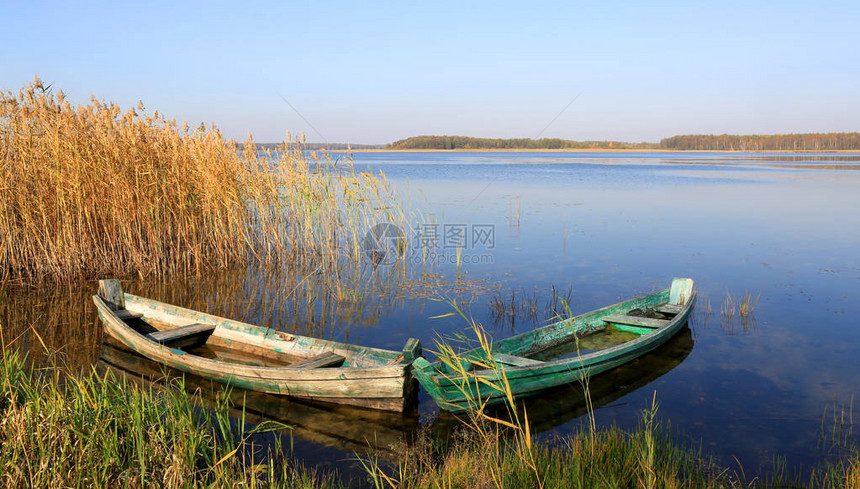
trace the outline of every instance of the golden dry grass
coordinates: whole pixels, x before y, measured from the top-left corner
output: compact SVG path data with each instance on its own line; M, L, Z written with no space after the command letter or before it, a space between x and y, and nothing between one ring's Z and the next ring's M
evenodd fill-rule
M55 94L38 79L15 94L0 94L0 262L0 270L18 281L106 276L143 276L199 272L229 264L276 263L308 259L328 272L343 265L344 259L360 254L361 232L369 221L403 218L387 201L389 193L383 177L353 171L326 158L307 157L298 147L286 144L278 153L259 154L250 136L242 151L213 127L180 125L156 112L149 116L143 106L123 112L117 105L92 99L88 105L72 106L61 91Z
M726 296L721 306L721 314L728 319L732 319L737 312L740 317L744 318L752 316L759 300L760 294L754 297L752 293L747 291L744 292L739 300L734 298L728 290Z

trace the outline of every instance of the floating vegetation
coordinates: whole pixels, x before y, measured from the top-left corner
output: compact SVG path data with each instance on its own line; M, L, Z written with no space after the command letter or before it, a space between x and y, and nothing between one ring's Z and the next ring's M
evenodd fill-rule
M520 196L515 198L511 198L510 203L510 213L507 219L508 220L511 236L519 236L521 220L521 200Z
M442 274L434 273L423 273L399 282L396 295L398 298L419 299L430 299L438 297L440 294L449 297L456 298L461 303L472 302L476 297L499 289L501 285L486 279L474 279L465 274L457 274L453 281Z

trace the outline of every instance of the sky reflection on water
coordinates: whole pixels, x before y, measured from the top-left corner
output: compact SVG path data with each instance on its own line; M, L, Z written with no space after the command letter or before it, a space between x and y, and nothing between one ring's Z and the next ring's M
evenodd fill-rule
M434 350L434 340L451 338L469 329L465 320L454 317L430 318L452 312L451 304L429 299L441 296L455 300L497 339L538 327L552 316L553 290L568 298L575 314L666 287L674 276L694 277L700 296L689 328L672 344L613 374L593 379L597 423L635 427L657 391L660 418L725 466L736 467L735 456L748 473L769 468L775 455L784 456L789 467L821 461L822 415L849 406L860 385L857 357L860 352L860 264L860 171L792 167L798 155L648 153L356 153L356 169L383 171L409 208L427 217L407 232L417 237L425 226L463 225L469 234L458 274L455 249L439 246L431 250L444 259L423 272L420 247L409 250L414 284L399 278L398 265L381 265L374 276L344 281L342 301L294 290L305 275L325 290L327 280L297 269L285 274L250 268L166 282L125 281L127 291L178 305L254 323L357 344L400 350L409 337L419 337L426 352ZM75 355L68 363L86 366L100 356L100 330L89 298L96 284L84 281L65 288L12 291L0 310L5 333L17 337L34 359L44 355L38 342L24 334L33 325L48 345ZM357 474L362 470L344 444L333 446L312 433L313 411L282 400L271 406L257 406L261 412L300 413L310 435L296 437L294 454L305 462ZM581 425L581 392L575 384L530 401L528 408L544 438L573 431ZM419 419L440 437L453 426L422 390L418 416L403 421L400 431L416 431ZM728 293L737 301L746 291L759 298L753 317L728 319L719 312ZM517 317L500 317L492 303L517 301ZM476 226L493 229L493 244L474 241L471 232ZM843 163L860 162L860 155L838 154ZM43 315L46 307L63 314ZM352 420L354 412L335 415Z
M439 224L485 224L495 226L496 239L491 264L463 265L462 273L502 284L502 290L533 291L543 301L552 285L565 289L571 286L573 312L581 312L666 285L673 276L693 276L700 291L697 319L691 325L696 344L688 358L666 375L598 411L598 423L634 426L656 389L662 418L729 464L736 455L748 469L769 464L774 455L785 455L789 464L816 462L822 415L826 409L849 404L860 385L856 359L860 349L860 327L854 319L860 314L860 271L857 260L860 238L860 171L780 167L781 161L802 162L805 155L725 155L726 165L716 165L724 155L654 153L632 154L547 153L356 153L356 167L382 170L396 187L411 197L411 203ZM728 292L737 300L745 291L760 297L752 321L728 320L718 313ZM423 343L432 345L433 334L450 335L466 326L454 320L428 320L410 317ZM486 295L468 308L477 321L490 324ZM428 304L418 312L426 317L446 312L446 304ZM422 395L422 413L434 410L429 397ZM567 421L556 432L575 430L578 421ZM858 162L860 156L838 154L840 162ZM767 168L742 165L746 161L775 165ZM508 329L493 332L499 337L514 333ZM395 323L380 324L379 331L395 327ZM535 327L520 321L517 330ZM709 165L685 162L706 159ZM830 155L805 156L813 157L829 161ZM706 303L713 313L705 316Z

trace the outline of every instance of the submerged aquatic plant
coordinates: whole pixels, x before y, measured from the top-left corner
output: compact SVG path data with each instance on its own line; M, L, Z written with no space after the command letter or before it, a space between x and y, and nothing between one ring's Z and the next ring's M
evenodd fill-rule
M562 314L571 312L567 306L571 300L572 288L569 288L565 291L552 285L550 289L550 295L546 302L543 310L541 310L539 298L536 290L530 293L524 289L519 290L511 289L509 299L498 289L490 299L489 304L490 315L495 326L509 326L514 329L519 318L532 323L537 323L541 314L553 320L560 318Z
M758 294L754 299L751 292L744 292L740 300L738 309L740 317L747 317L752 315L759 300L761 294Z
M725 317L729 319L733 318L737 314L743 318L752 316L761 294L755 296L750 292L746 291L741 295L740 299L736 299L727 289L726 296L721 306L721 314Z
M726 296L721 305L721 314L725 317L730 319L734 317L736 313L736 301L732 296L727 290Z

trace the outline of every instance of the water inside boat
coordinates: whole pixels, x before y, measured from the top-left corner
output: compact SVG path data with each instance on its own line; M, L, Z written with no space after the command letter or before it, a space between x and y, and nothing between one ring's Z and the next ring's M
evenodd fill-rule
M636 339L640 335L633 333L619 330L610 325L607 327L576 339L572 337L570 341L560 344L550 349L528 356L535 360L545 361L572 358L607 349L627 342Z

